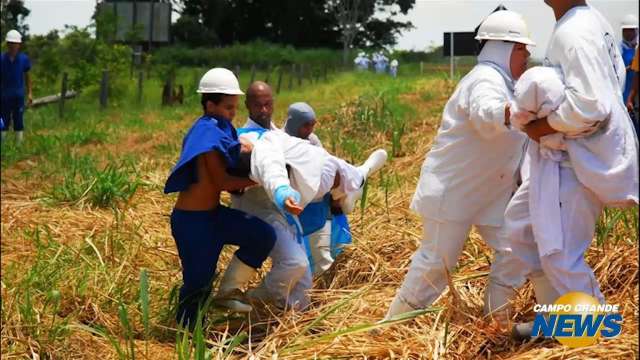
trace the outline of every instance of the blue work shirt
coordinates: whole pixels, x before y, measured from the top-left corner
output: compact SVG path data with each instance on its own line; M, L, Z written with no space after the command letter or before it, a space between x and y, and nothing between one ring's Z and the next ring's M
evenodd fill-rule
M627 68L631 65L633 58L635 54L635 47L630 47L623 41L621 44L621 53L625 67ZM626 72L626 76L624 89L623 94L623 99L625 103L629 96L633 81L634 71L628 69Z
M28 72L31 68L31 64L27 55L21 52L17 54L13 61L10 59L9 55L6 51L1 58L1 87L2 97L24 97L24 73Z
M173 168L165 185L164 193L169 193L183 191L198 181L196 158L198 155L212 151L216 151L222 155L225 160L227 167L235 167L238 161L240 150L240 145L237 134L235 129L229 120L222 118L217 119L207 115L205 115L197 119L185 136L182 146L181 154L177 163Z

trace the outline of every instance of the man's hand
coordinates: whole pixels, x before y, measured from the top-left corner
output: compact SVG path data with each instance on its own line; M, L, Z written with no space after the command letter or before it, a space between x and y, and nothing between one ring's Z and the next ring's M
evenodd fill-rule
M297 216L298 215L303 211L303 208L298 205L292 197L290 197L285 200L284 205L285 210L290 213Z
M238 140L241 145L241 153L248 153L252 152L253 148L253 144L248 140L242 137L241 136Z
M29 93L27 99L27 105L30 107L31 106L33 102L33 98L32 93Z
M631 96L629 100L628 98L626 105L628 112L632 112L634 109L633 101L631 100Z
M531 122L525 126L523 130L528 136L528 137L537 142L539 142L541 137L558 132L550 126L546 117L544 117Z

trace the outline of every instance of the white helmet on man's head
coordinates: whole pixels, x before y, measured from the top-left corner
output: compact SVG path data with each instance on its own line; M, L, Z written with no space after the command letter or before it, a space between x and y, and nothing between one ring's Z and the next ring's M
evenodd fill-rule
M520 43L535 46L535 42L530 39L527 25L522 16L514 11L506 10L500 10L491 14L483 21L478 30L477 36L474 38L477 40L499 40Z
M16 30L10 30L6 35L6 42L15 43L22 43L22 37L20 33Z
M639 28L638 19L635 15L631 14L629 14L624 17L621 23L621 29L637 29Z
M204 74L199 83L197 93L219 93L229 95L245 95L240 89L238 80L232 71L225 68L212 68Z

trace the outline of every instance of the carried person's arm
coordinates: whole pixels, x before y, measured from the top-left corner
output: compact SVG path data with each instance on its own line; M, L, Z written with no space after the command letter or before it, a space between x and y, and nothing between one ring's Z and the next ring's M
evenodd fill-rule
M222 155L216 151L211 151L204 154L205 164L208 174L214 184L218 189L226 191L235 191L243 189L247 187L255 185L255 182L247 178L238 177L227 174L226 170L225 161Z

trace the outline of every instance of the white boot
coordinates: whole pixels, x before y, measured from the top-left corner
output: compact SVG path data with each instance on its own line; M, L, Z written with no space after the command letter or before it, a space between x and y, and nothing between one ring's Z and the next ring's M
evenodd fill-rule
M484 315L491 318L492 320L496 322L501 329L508 329L509 323L511 319L512 311L511 301L515 298L516 293L514 289L497 283L491 279L489 279L487 287L485 290L484 299Z
M530 279L532 283L537 303L540 304L553 304L559 297L559 295L545 275L538 276L532 277ZM512 329L512 336L514 339L520 341L532 339L533 322L528 322L526 323L520 323L515 325ZM545 312L544 316L549 316Z
M341 200L341 208L344 214L349 214L354 210L356 201L362 197L364 184L368 177L379 170L383 166L386 161L388 156L386 151L383 149L378 149L373 152L363 164L357 167L357 170L363 175L363 184L358 190L348 194Z
M386 321L389 320L395 316L408 312L416 310L408 304L404 301L403 301L399 295L396 295L393 300L390 306L386 315L382 321Z
M0 137L1 135L1 139L3 142L6 138L7 131L6 133L6 131L2 131Z
M23 142L23 136L24 138L23 131L16 131L16 143L19 144Z
M252 307L244 302L243 302L241 297L242 293L240 289L253 278L257 271L253 268L247 265L235 256L233 256L225 272L220 284L216 297L219 304L226 307L235 312L244 313L252 312Z

